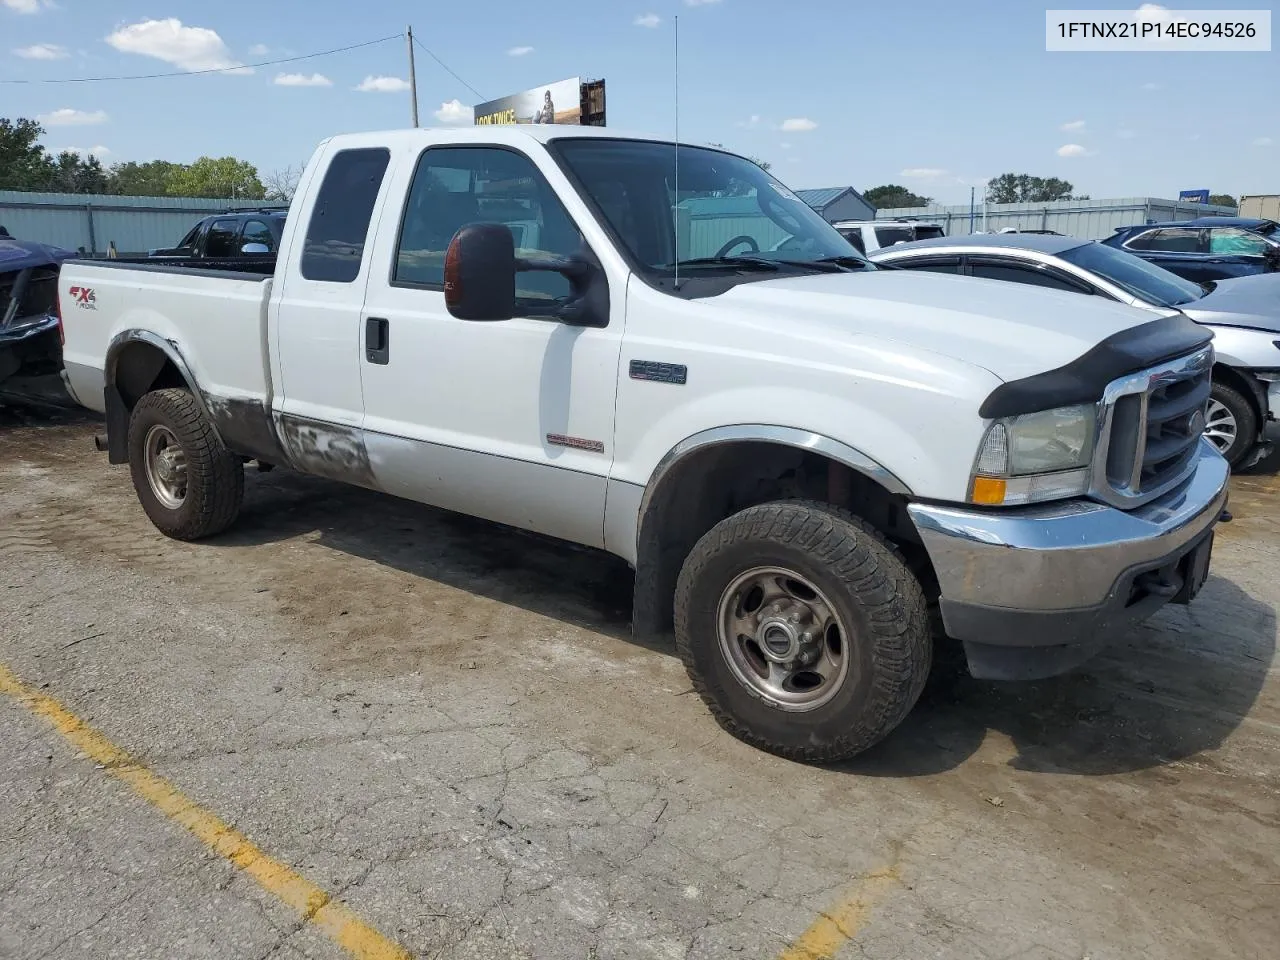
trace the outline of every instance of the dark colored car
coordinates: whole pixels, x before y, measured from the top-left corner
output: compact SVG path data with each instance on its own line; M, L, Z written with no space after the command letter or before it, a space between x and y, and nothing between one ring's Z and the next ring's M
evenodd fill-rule
M0 386L18 374L39 374L56 372L61 363L61 338L57 305L57 280L60 263L75 256L73 251L12 238L0 233Z
M174 247L150 250L149 257L182 258L233 259L247 256L274 255L278 249L286 214L284 210L266 208L252 211L238 211L209 216L199 221Z
M1103 243L1129 252L1197 283L1228 279L1280 270L1280 226L1273 220L1226 217L1204 217L1190 220L1118 228L1114 235L1105 239Z

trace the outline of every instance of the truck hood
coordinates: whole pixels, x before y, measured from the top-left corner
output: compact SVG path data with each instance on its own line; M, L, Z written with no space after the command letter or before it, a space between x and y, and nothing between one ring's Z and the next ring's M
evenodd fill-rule
M1280 274L1270 273L1217 281L1213 290L1200 299L1179 308L1194 321L1206 324L1240 327L1280 332Z
M761 312L807 328L807 333L837 337L854 336L896 341L981 367L1006 381L1024 378L1066 365L1114 333L1152 321L1152 313L1098 298L999 281L912 271L881 270L875 271L788 277L738 285L716 299L729 309Z

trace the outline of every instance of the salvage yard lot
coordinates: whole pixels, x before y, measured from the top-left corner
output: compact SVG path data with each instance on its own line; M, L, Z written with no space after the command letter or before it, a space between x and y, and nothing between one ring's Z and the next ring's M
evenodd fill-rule
M76 723L32 712L51 697L218 822L229 825L414 957L895 958L1241 958L1271 956L1280 937L1280 682L1274 662L1280 598L1280 481L1268 467L1232 481L1233 523L1219 528L1212 579L1192 607L1166 609L1078 673L1049 682L999 685L942 672L903 727L873 751L837 768L803 767L753 750L722 733L694 694L673 651L630 639L628 569L612 559L320 479L249 472L243 517L229 534L196 546L165 540L143 516L124 468L110 468L90 443L98 425L77 415L0 407L0 663L14 678L0 704L0 958L339 958L359 949L301 915L274 889L212 850L109 762L82 755L65 735Z

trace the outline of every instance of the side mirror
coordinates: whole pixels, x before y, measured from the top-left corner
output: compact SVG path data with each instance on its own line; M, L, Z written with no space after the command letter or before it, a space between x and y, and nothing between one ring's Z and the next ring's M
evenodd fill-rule
M244 244L241 248L240 252L245 255L260 255L269 254L270 250L268 246L264 244L256 242L250 242Z
M500 224L478 223L464 226L454 236L447 249L444 272L444 292L446 306L450 314L462 320L497 321L510 319L516 315L516 264L514 238L510 228Z

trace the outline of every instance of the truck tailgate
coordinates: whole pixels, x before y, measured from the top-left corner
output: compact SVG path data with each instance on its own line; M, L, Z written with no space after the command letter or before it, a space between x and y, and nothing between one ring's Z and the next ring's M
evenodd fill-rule
M181 356L206 394L222 398L266 401L271 393L266 338L266 309L273 280L256 274L188 268L173 264L139 264L104 261L71 261L63 265L58 285L65 340L63 357L68 387L77 401L93 410L104 410L104 374L109 347L118 338L127 339L132 331L143 330L164 340Z

